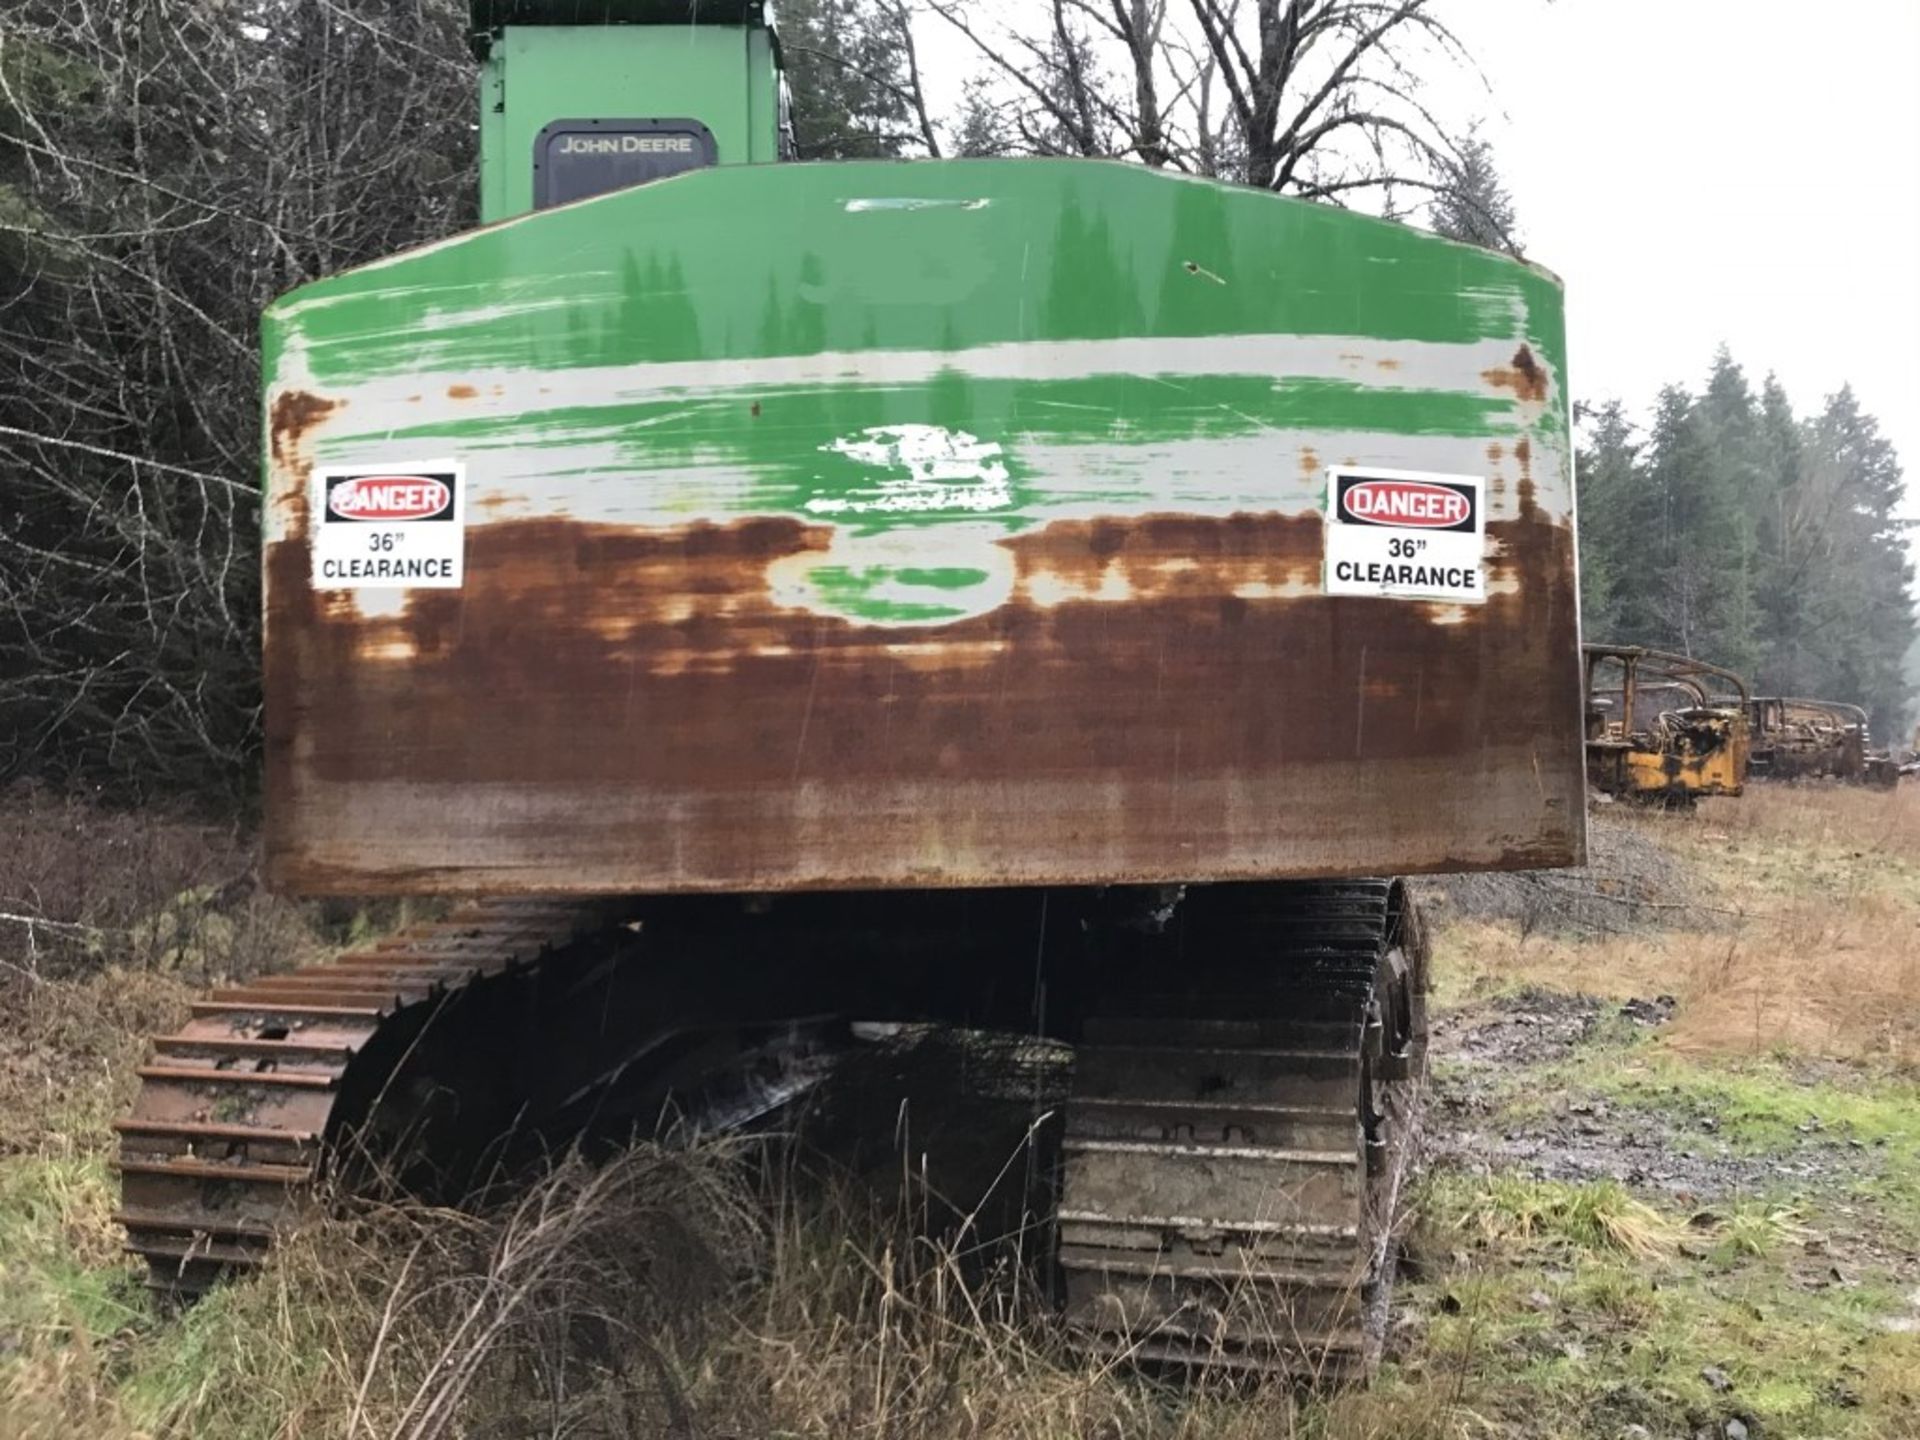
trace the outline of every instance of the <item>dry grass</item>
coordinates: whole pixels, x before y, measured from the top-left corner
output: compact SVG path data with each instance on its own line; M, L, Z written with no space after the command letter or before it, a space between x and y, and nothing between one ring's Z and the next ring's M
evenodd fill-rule
M457 1436L564 1436L576 1440L887 1436L889 1440L1278 1440L1295 1435L1347 1440L1463 1434L1444 1398L1384 1392L1306 1408L1287 1387L1184 1389L1073 1355L1017 1269L985 1263L975 1240L939 1241L898 1222L871 1228L865 1207L817 1192L771 1221L752 1166L736 1147L676 1153L643 1146L602 1167L566 1161L508 1206L482 1215L384 1206L311 1228L261 1275L213 1296L180 1321L156 1322L133 1306L43 1306L0 1369L0 1438L124 1440L220 1436L224 1440L437 1440ZM89 1194L79 1208L101 1222L101 1195Z
M0 974L26 980L82 974L109 966L173 973L203 986L224 977L290 967L316 957L322 947L318 910L269 896L258 885L258 843L237 821L214 822L183 812L110 810L86 798L22 783L0 792Z
M330 938L321 911L266 895L257 884L257 842L241 828L175 812L108 810L81 797L22 784L0 792L0 1008L0 1155L107 1142L109 1122L132 1097L132 1071L153 1033L183 1021L192 994L215 983L306 962L324 952Z
M1305 1406L1288 1387L1186 1389L1072 1353L1020 1253L1033 1232L990 1233L982 1211L958 1216L913 1166L820 1178L766 1159L773 1140L675 1151L642 1145L601 1166L566 1158L503 1204L453 1211L397 1202L346 1205L278 1250L266 1270L172 1319L153 1313L109 1217L115 1198L107 1122L123 1100L147 1030L190 992L173 977L123 970L31 986L32 1018L16 1011L0 1031L49 1068L41 1079L1 1076L23 1116L0 1163L0 1440L376 1440L550 1436L581 1440L887 1436L887 1440L1271 1440L1298 1435L1343 1440L1466 1434L1448 1397L1393 1389ZM49 1098L21 1103L21 1082Z
M1920 907L1879 894L1798 899L1748 924L1740 932L1687 957L1683 1000L1667 1042L1681 1052L1786 1050L1836 1058L1878 1060L1910 1072L1920 1063Z
M0 1027L0 1157L108 1143L110 1122L131 1099L136 1083L132 1075L155 1029L182 1022L197 987L171 975L140 971L110 971L68 981L0 979L0 1002L8 1018Z
M1460 1206L1460 1223L1485 1239L1527 1244L1553 1236L1587 1250L1614 1250L1629 1256L1645 1258L1674 1250L1684 1232L1682 1227L1614 1182L1603 1182L1581 1187L1539 1181L1521 1174L1496 1176Z
M1797 850L1831 848L1853 856L1878 857L1920 866L1920 786L1909 780L1892 792L1828 783L1776 784L1756 782L1739 798L1704 802L1699 815L1708 828L1738 837L1787 845Z
M1920 785L1890 794L1849 787L1755 786L1746 797L1705 806L1695 815L1637 815L1609 810L1595 816L1595 827L1627 826L1653 833L1687 865L1699 908L1666 913L1665 927L1580 939L1508 922L1462 922L1441 931L1443 984L1454 994L1493 984L1533 983L1614 997L1669 994L1680 1002L1665 1042L1682 1053L1765 1053L1778 1050L1883 1063L1908 1072L1920 1064Z

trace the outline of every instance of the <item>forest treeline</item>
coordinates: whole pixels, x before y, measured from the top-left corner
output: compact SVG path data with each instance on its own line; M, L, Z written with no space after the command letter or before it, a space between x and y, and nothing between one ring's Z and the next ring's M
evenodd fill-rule
M0 773L95 782L128 799L152 788L246 800L259 767L259 311L291 287L467 227L474 221L473 63L464 0L10 0L0 11ZM1327 203L1354 203L1484 245L1517 248L1514 206L1470 117L1438 115L1419 77L1471 62L1444 18L1461 0L1283 0L1059 0L1049 5L978 7L947 0L784 0L779 8L801 158L910 155L1099 155L1236 181ZM1889 716L1902 699L1892 660L1912 621L1897 606L1904 560L1886 519L1898 467L1848 396L1801 422L1770 389L1756 399L1730 365L1699 398L1672 391L1646 437L1608 410L1591 426L1588 555L1589 633L1664 643L1760 668L1767 684L1861 699ZM932 45L969 77L950 114L929 108L922 68Z
M445 0L339 4L283 0L8 0L0 10L0 773L83 781L125 800L158 789L233 804L251 797L260 740L259 632L260 310L285 289L473 224L473 70L464 39L464 5Z
M1758 388L1724 347L1697 394L1675 384L1660 390L1642 429L1618 400L1582 411L1583 442L1577 458L1583 622L1587 638L1673 650L1731 668L1749 678L1755 692L1844 700L1867 707L1883 742L1899 734L1910 698L1905 663L1916 636L1908 528L1897 515L1904 480L1897 454L1849 388L1841 388L1811 414L1797 415L1779 381L1769 374Z

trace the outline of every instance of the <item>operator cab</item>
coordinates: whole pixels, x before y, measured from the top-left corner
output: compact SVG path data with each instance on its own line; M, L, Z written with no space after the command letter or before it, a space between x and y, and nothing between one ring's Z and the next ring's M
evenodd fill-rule
M770 162L791 157L791 114L777 38L764 0L601 0L589 7L576 0L472 0L470 41L480 61L481 218L486 224L711 166Z

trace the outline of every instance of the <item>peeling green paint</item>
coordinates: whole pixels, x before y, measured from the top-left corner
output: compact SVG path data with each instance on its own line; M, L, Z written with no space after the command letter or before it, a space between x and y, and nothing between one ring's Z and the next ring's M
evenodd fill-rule
M557 368L871 349L951 349L1044 339L1292 333L1453 342L1514 336L1528 339L1556 374L1563 370L1559 286L1550 276L1508 258L1367 216L1110 162L987 160L716 168L505 223L305 287L268 311L270 340L282 340L296 315L315 380L334 384L428 368ZM865 196L984 201L978 208L849 209ZM797 242L769 250L762 227Z
M903 567L894 572L894 578L904 585L953 590L968 589L984 583L990 578L985 570L960 567L920 568Z
M931 404L924 412L946 428L1056 440L1093 440L1123 435L1134 442L1295 429L1379 430L1461 436L1520 433L1524 425L1511 402L1479 393L1369 388L1342 381L1218 375L1160 376L1143 372L1058 381L965 380L966 406ZM786 427L835 434L885 426L926 404L920 391L846 386L827 392L797 393L770 387L746 387L690 405L684 398L595 407L553 407L482 419L449 418L390 431L394 439L543 444L588 434L619 435L653 456L687 455L702 447L722 446L750 465L784 451Z
M1487 475L1490 493L1510 508L1523 475L1548 513L1571 512L1561 288L1551 276L1514 260L1368 217L1122 164L1068 160L720 167L508 222L302 288L268 311L265 348L271 386L343 401L311 439L314 457L337 463L458 454L491 518L561 514L645 527L757 515L802 517L839 538L780 575L790 603L868 623L916 625L983 612L1005 602L1014 584L998 539L1061 519L1163 513L1303 512L1323 505L1326 466L1352 461Z
M973 577L964 582L936 581L930 585L923 577L930 572L876 566L854 569L840 565L818 565L808 572L822 600L837 611L875 622L923 623L958 618L968 613L964 605L900 599L883 593L890 584L952 590L975 587L987 580L986 572L975 570L949 570L944 574Z

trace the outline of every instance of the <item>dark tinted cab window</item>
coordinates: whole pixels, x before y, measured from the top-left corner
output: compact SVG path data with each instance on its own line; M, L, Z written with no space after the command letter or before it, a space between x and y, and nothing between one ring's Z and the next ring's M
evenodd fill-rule
M700 122L689 119L585 119L557 121L541 130L534 147L534 201L538 210L715 164L718 155L712 133Z

